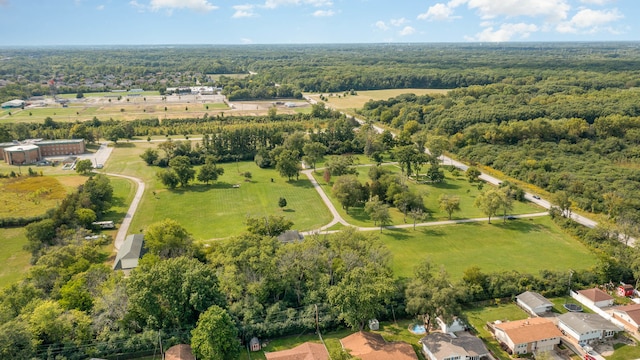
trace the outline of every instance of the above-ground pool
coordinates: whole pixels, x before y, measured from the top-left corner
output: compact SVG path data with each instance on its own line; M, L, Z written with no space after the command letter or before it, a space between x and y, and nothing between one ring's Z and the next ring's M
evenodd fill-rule
M582 312L583 310L582 306L577 304L567 303L566 303L562 306L566 309L571 312Z
M408 329L411 333L416 334L425 334L426 332L424 325L420 324L411 324Z

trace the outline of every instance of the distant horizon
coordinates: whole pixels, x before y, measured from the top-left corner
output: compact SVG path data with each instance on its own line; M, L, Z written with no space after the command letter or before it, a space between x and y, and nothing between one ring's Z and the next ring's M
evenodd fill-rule
M640 31L636 21L640 16L640 3L629 0L428 0L400 3L383 0L205 0L61 0L54 1L29 0L0 0L0 34L0 47L60 46L229 45L369 44L440 43L586 42L640 42Z

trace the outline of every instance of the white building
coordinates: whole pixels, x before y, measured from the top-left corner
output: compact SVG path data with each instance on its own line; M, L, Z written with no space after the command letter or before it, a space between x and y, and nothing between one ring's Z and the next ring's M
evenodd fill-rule
M553 304L548 300L538 293L529 291L528 291L516 296L516 304L523 308L526 311L534 315L540 315L546 312L551 311Z
M613 337L618 332L623 331L623 329L606 320L598 314L570 312L558 316L558 326L566 335L571 337L576 340L579 344L583 346L594 341L602 340Z
M585 301L578 300L583 303L592 304L599 308L613 306L614 302L614 298L602 290L598 288L591 288L577 291L578 297Z

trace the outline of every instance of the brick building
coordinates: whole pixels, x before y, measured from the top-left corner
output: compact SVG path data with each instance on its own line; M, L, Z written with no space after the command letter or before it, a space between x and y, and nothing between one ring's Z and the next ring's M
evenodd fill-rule
M45 157L52 156L59 156L76 155L84 153L86 149L84 139L49 140L35 139L31 139L23 142L0 143L0 158L9 164L16 165L23 165L36 163Z

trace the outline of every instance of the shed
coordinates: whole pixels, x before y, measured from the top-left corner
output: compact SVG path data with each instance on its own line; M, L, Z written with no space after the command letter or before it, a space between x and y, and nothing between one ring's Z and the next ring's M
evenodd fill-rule
M634 294L634 286L633 286L629 284L622 284L618 286L617 291L617 295L622 297L626 297L631 296Z
M602 290L598 288L587 289L578 291L578 293L582 298L586 300L587 303L590 303L600 308L605 307L612 306L615 300L608 294Z
M300 234L298 230L287 230L281 234L276 238L283 243L287 243L296 242L304 239L304 235Z
M164 360L196 360L195 356L194 356L190 345L184 344L181 344L170 347L165 353Z
M260 351L261 349L260 342L258 338L256 337L252 337L249 343L249 347L251 351Z
M144 243L144 234L134 234L128 236L123 243L118 251L113 268L115 270L130 270L138 266L139 259L145 254Z
M532 314L537 316L549 311L553 308L553 303L552 303L544 297L538 293L529 291L527 291L517 296L516 297L516 303L526 311Z

